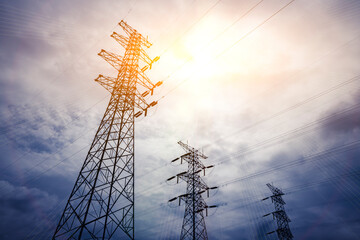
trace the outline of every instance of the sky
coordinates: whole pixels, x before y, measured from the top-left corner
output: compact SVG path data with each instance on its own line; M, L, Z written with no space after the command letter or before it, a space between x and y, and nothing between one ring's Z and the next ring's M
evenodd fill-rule
M216 165L203 179L210 186L218 186L205 201L210 205L217 205L205 219L209 239L277 239L275 234L265 234L277 228L272 216L262 217L275 209L270 200L260 201L272 194L265 184L270 183L284 191L285 209L291 221L289 225L295 239L360 239L360 152L359 148L360 126L360 2L355 0L235 0L153 0L107 1L1 0L0 5L0 171L0 239L51 239L110 97L108 92L93 80L100 74L116 77L116 71L97 54L103 49L120 54L125 50L109 36L113 32L125 34L117 23L124 20L154 44L146 51L151 57L161 56L147 74L153 82L164 81L151 98L159 103L146 116L137 118L135 124L135 239L179 239L185 205L169 204L168 200L186 191L186 183L165 182L168 178L187 169L185 164L170 164L171 160L185 153L177 142L182 141L202 151L208 158L202 161L206 165Z

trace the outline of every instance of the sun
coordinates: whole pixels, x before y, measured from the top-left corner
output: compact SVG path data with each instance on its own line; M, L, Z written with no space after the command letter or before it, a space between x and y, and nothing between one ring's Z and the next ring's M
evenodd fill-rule
M173 55L174 61L178 62L180 67L176 75L181 78L195 78L199 80L202 79L207 79L215 74L217 71L216 67L213 61L215 57L212 51L206 48L204 41L203 36L198 34L194 34L186 37L183 41L179 42L174 46L173 51Z

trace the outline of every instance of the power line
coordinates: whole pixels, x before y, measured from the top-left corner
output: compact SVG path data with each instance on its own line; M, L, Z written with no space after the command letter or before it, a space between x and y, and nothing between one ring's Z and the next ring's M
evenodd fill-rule
M239 130L238 130L230 135L226 136L226 138L230 137L246 130L248 130L263 123L282 115L288 112L306 104L321 97L338 89L344 86L359 80L360 79L360 75L357 75L340 83L325 90L306 99L277 112L272 114L271 115L256 122ZM225 137L221 137L209 144L202 147L207 147L221 140Z
M264 1L265 0L261 0L258 2L243 14L233 22L225 28L225 30L218 34L211 40L205 45L208 45L215 40L220 36L230 29L230 28L242 19L253 11L260 3ZM189 58L184 62L174 71L170 73L167 77L162 80L164 82L167 80L179 70L188 63L191 59L192 58ZM199 22L204 16L203 14L203 17L202 17L188 29L185 33L187 32ZM185 36L183 35L182 35L178 37L176 41L177 41ZM214 7L216 6L219 1L212 7L207 12L208 12ZM204 14L206 15L208 13ZM169 46L168 49L170 48Z
M291 0L290 2L285 5L277 11L254 28L248 32L239 39L234 43L230 46L224 50L219 54L214 57L216 58L211 59L204 64L202 65L204 66L210 63L221 56L226 52L232 48L244 39L250 35L259 28L266 23L272 18L274 17L296 0ZM188 77L183 80L177 85L173 88L168 91L167 93L157 100L158 101L159 101L164 98L179 87L184 83L190 79L192 77Z
M81 113L76 117L66 124L65 127L73 122L78 119L79 119L79 117L93 108L98 104L103 101L108 97L106 95L106 97L101 99L101 100L97 102L89 108L85 110L85 111ZM27 152L25 153L16 159L14 160L9 164L5 166L1 172L4 173L5 169L6 170L14 164L24 157L28 154L30 154ZM88 132L88 130L86 130L77 138L73 141L69 143L68 143L66 147L70 146L78 140ZM65 148L65 147L62 149L57 149L59 150L54 153L55 154L59 152ZM43 162L47 161L48 160L46 159L44 160L37 165L44 163ZM32 170L34 168L33 166ZM56 135L51 135L54 136Z
M249 154L259 151L263 150L264 147L268 147L290 139L296 137L298 137L314 129L309 129L304 132L300 131L316 125L325 121L328 122L324 124L331 124L334 119L337 121L345 119L344 117L338 118L340 116L337 116L345 113L349 113L353 110L357 110L359 106L356 105L344 110L336 115L328 116L310 123L304 126L294 129L271 138L250 146L249 148L244 151L239 152L231 155L227 157L221 157L216 160L211 164L218 165L222 164L231 160L230 157L239 156L243 157ZM146 192L160 188L162 183L159 185L155 184L153 187L147 188ZM155 171L164 167L168 165L164 165L151 171ZM291 136L292 133L296 133L295 135ZM287 137L284 139L282 138Z
M283 142L286 140L292 139L292 138L301 136L303 134L311 132L320 127L322 127L322 125L318 126L315 126L321 123L325 125L332 123L328 120L332 120L337 117L336 121L346 118L350 117L348 116L341 116L341 114L350 113L354 110L357 110L360 106L360 104L356 104L352 106L331 116L326 116L309 123L306 124L302 126L280 134L252 145L245 150L239 152L231 155L225 158L226 160L222 161L222 163L228 161L230 156L235 156L246 154L253 152L257 149L258 149L270 146L275 143ZM221 158L224 159L224 157Z
M32 14L28 15L30 14L26 15L29 17L35 17L40 19L37 21L43 22L48 24L49 23L49 19L48 18L44 18L44 19L38 16L40 15L30 13ZM93 47L99 43L102 40L103 36L102 38L95 42L95 43L82 53L76 58L75 57L74 61L79 59L80 58ZM49 82L48 81L48 86L60 78L63 74L67 72L72 65L70 64L68 68L62 71L59 75ZM22 9L15 8L10 5L6 5L2 4L4 7L5 5L8 10L9 7L14 9L15 10L10 13L16 12L14 13L19 14L22 12L25 13L27 12ZM34 94L33 97L28 101L32 101L34 97L37 97L43 93L47 88L48 87L44 87ZM117 25L115 25L111 31L111 32L114 30ZM127 17L130 13L129 13L125 16Z
M231 157L240 156L244 157L245 156L261 150L265 147L271 146L290 139L294 137L298 137L314 129L309 129L304 132L300 131L316 125L325 121L329 121L325 124L333 123L329 120L334 120L338 121L344 119L344 117L340 118L336 115L330 115L332 116L327 116L319 120L317 120L299 128L288 131L276 136L265 140L256 144L252 145L244 151L239 152L231 155L227 157L220 157L210 164L215 165L220 165L231 160L230 156ZM360 105L358 104L349 108L345 109L337 115L351 112L353 109L357 110ZM155 190L161 187L162 183L161 181L160 184L156 184L152 187L148 187L144 192ZM165 165L155 169L151 170L154 171L162 168L167 165ZM292 133L296 133L297 135L291 136ZM284 139L282 138L287 137Z
M261 124L272 119L284 114L299 107L317 99L338 89L349 84L359 80L360 79L360 75L356 75L356 76L346 80L325 90L318 93L288 107L288 108L283 109L267 117L241 129L236 131L237 132L242 132L246 130L248 130ZM169 163L167 163L160 166L158 167L153 169L147 173L144 174L139 177L143 177L147 175L152 173L152 172L163 168L169 165ZM204 146L202 147L207 147L214 144L222 139L223 139L223 137L214 141L210 144ZM293 131L293 129L291 130L285 133L285 134ZM238 134L236 133L226 137L230 137L233 135ZM312 123L317 123L318 120L317 120ZM339 114L345 113L347 113L344 111ZM351 108L347 110L351 110L354 108ZM229 157L234 155L232 153ZM334 116L333 117L329 117L329 119L333 118ZM257 144L261 144L263 142L261 142Z
M257 7L263 0L262 0L258 2L242 15L231 24L222 32L219 34L209 42L209 43L217 38L222 34L229 29L236 23L241 20L241 19L247 15ZM221 1L222 0L219 0L202 15L196 22L192 24L190 28L189 28L180 36L179 36L177 41L180 39L189 31L199 22ZM44 90L44 89L38 93L41 94ZM93 45L95 45L100 41L100 39L98 42ZM17 123L20 124L22 124L22 122ZM165 81L166 79L162 80ZM185 64L187 63L186 61ZM113 31L112 29L111 31ZM0 133L1 135L1 131Z
M220 184L219 183L219 187L222 187L232 183L245 180L256 177L260 175L271 173L271 172L290 167L296 166L300 164L304 163L304 160L308 160L305 162L308 163L313 162L326 156L329 154L335 154L342 153L350 151L355 150L357 149L359 144L360 144L360 140L356 140L338 147L331 148L311 155L282 164L280 164L274 167L270 168L266 170L256 172L256 173L226 181Z
M240 42L244 39L250 35L255 31L266 23L272 18L274 17L286 8L296 0L292 0L286 4L273 14L267 18L262 22L254 28L248 32L239 39L236 41L231 45L216 56L216 58L219 57L225 53Z
M251 153L254 153L256 149L261 150L259 151L264 150L258 146L254 149L254 145L253 147L251 147L246 151L241 153L242 158L243 157ZM219 165L224 163L230 160L231 159L221 158L219 160L212 163L214 165ZM159 184L161 185L155 185L152 187L146 188L148 189L144 191L146 192L151 191L160 188L162 183ZM329 120L338 116L334 115L336 116L331 116L327 118L322 119L324 120ZM345 109L344 112L349 112L349 110L356 109L358 108L352 107L354 108ZM279 138L279 136L278 136L274 138L271 138L271 140L278 140ZM266 140L260 143L260 145L264 143L265 141L265 143L269 142L269 139ZM283 134L280 134L280 136L286 136L289 134L287 133ZM306 157L310 157L313 155L310 155ZM341 120L342 118L338 119L335 120ZM284 141L281 139L280 137L280 141ZM318 122L315 121L313 124ZM239 153L236 155L240 155ZM298 131L299 129L295 130ZM299 162L301 160L300 158ZM327 122L330 123L332 122ZM340 114L342 114L341 112ZM294 131L293 129L292 131ZM327 154L326 156L328 156Z
M330 182L333 180L341 178L348 177L359 176L359 171L352 171L350 172L345 174L341 174L321 180L299 185L291 186L288 187L283 190L287 192L287 196L302 191L320 184L325 184ZM244 208L255 204L260 204L260 199L263 198L263 194L259 195L254 195L250 197L243 198L239 198L237 197L231 200L236 203L241 203L236 206L226 210L228 211L226 212L232 212L240 208ZM154 208L148 212L143 213L148 214L155 211L162 209L165 202L160 204L155 208ZM179 216L170 221L172 222L178 220ZM141 232L145 231L153 227L148 227L150 228L143 229L139 232ZM168 223L170 222L167 218L163 223ZM228 205L225 202L224 206ZM260 218L260 215L258 215L258 218ZM225 213L223 211L221 214Z
M175 41L160 54L160 56L164 55L165 53L187 33L198 23L214 8L221 2L221 0L217 0L210 8L206 10L204 14L198 19L188 28L178 37Z
M229 180L219 184L218 187L224 187L230 184L237 182L246 180L257 177L262 176L265 174L268 174L278 170L296 166L300 164L316 162L317 161L325 158L329 156L329 155L343 153L351 151L356 150L358 145L360 144L360 140L358 140L345 144L341 146L334 147L315 153L311 155L305 156L301 158L282 164L276 166L265 170L256 172L257 173L250 174L246 176ZM162 186L157 186L155 185L156 188L152 187L148 188L147 191L149 191L157 189Z

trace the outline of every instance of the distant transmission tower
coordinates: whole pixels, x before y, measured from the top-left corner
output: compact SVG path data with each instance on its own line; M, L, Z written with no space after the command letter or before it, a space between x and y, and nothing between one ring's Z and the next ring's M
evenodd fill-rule
M184 161L188 163L188 170L170 178L166 180L169 181L176 178L178 183L180 178L181 179L187 182L187 190L186 194L183 194L169 200L171 202L179 198L179 206L181 201L185 202L185 210L180 239L183 240L199 240L208 239L204 216L204 209L207 217L208 213L208 208L213 208L217 207L216 205L208 206L202 196L202 194L206 192L208 198L209 196L209 190L218 188L214 187L209 188L200 176L201 171L205 175L207 169L214 167L214 165L206 166L200 161L200 158L206 159L207 157L202 153L186 144L179 142L178 143L187 153L171 161L174 162L180 159L182 165Z
M261 200L266 200L270 197L275 206L275 211L271 213L265 214L263 217L267 216L271 214L273 215L273 218L275 218L277 223L277 229L274 231L269 232L266 234L271 234L275 232L276 232L279 240L289 240L293 239L293 235L292 234L289 226L289 222L291 221L287 215L284 207L285 203L281 196L285 194L280 190L281 189L275 187L269 183L267 184L266 184L273 194L272 196L265 198Z
M148 48L152 45L139 33L122 20L119 24L128 36L121 36L114 32L111 36L126 49L123 57L103 50L98 54L114 67L118 71L117 78L107 77L101 75L95 80L111 93L111 98L82 167L52 239L134 239L134 118L139 116L144 112L146 117L148 108L154 106L158 102L147 103L145 97L163 82L153 84L144 73L160 57L151 60L144 51L144 47ZM144 65L140 70L139 59ZM134 113L136 108L138 112Z

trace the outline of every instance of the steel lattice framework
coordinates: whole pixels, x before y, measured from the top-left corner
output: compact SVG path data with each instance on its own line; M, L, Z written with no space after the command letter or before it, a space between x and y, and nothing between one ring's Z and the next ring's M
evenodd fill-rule
M272 196L262 199L265 200L269 198L270 198L274 204L275 208L275 211L271 213L267 214L264 215L264 217L269 215L272 214L274 219L276 219L277 224L277 228L276 231L272 231L266 234L271 234L275 232L276 232L279 239L280 240L289 240L293 239L293 235L292 234L289 226L289 222L291 221L287 215L284 207L285 203L281 196L285 194L280 190L281 189L275 187L269 183L267 184L266 184L273 194Z
M166 180L168 181L177 178L177 183L181 179L187 182L187 189L186 194L183 194L169 200L169 202L175 201L178 198L180 206L181 201L185 202L185 210L180 239L183 240L199 240L208 239L204 216L204 209L207 217L208 212L208 208L214 208L216 205L211 206L207 205L202 195L206 192L209 198L209 189L215 189L218 187L213 187L209 188L200 175L201 171L205 176L206 169L214 167L214 165L206 166L200 161L200 158L204 159L208 158L204 154L192 147L179 141L178 143L187 153L171 161L174 162L180 159L181 163L188 162L188 170Z
M119 24L128 36L122 36L114 32L111 36L125 48L124 57L104 50L98 54L114 67L118 71L117 78L107 77L101 75L95 80L111 93L110 100L74 186L52 239L134 239L134 118L139 116L144 112L146 117L148 108L154 106L158 102L147 103L145 97L152 93L155 87L160 86L161 82L154 84L147 78L144 72L151 67L160 58L150 59L143 49L151 46L148 40L122 20ZM140 69L139 63L145 66ZM136 114L135 109L139 110Z

